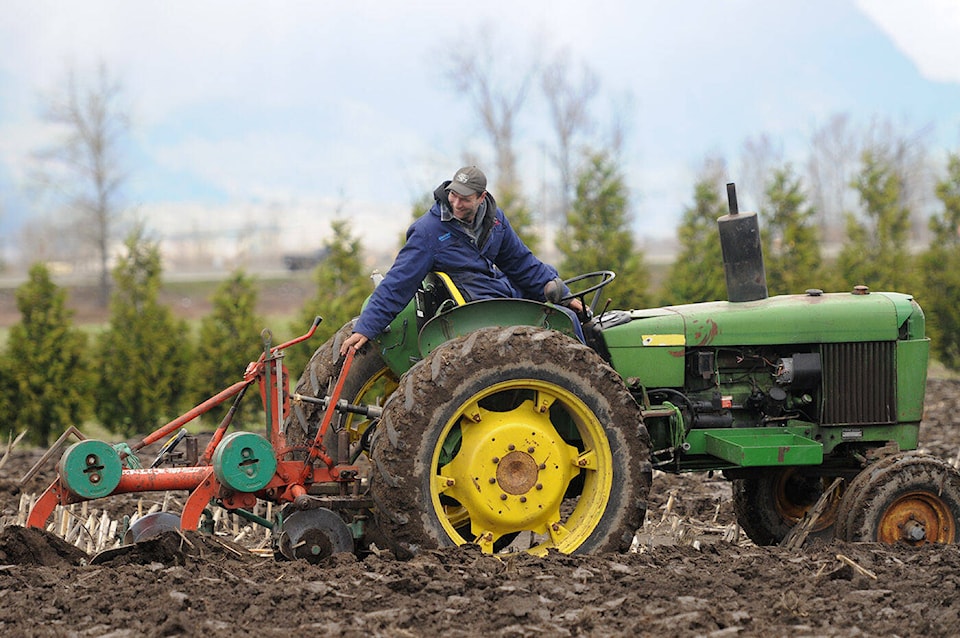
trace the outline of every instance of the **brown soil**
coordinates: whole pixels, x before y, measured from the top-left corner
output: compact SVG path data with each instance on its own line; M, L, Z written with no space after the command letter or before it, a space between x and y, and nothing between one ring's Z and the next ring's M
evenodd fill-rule
M955 635L960 627L960 546L893 547L873 544L815 543L796 551L754 545L736 533L728 485L719 475L655 476L652 503L641 539L664 538L663 524L675 531L665 543L642 542L634 553L536 558L519 553L500 560L467 548L426 551L405 562L384 552L361 559L342 553L317 564L281 562L250 552L223 536L169 533L93 565L88 555L48 533L9 525L0 532L0 631L7 635L53 636L292 635L324 634L350 636L514 636L565 635L754 636ZM931 380L921 440L924 450L953 461L960 449L960 381ZM0 470L0 505L5 521L16 515L20 493L15 481L37 458L38 451L15 451Z

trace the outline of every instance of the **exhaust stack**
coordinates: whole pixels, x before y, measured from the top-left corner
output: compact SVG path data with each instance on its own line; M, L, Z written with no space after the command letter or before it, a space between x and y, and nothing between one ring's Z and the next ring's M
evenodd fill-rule
M728 204L730 213L717 219L729 302L744 302L760 300L768 297L758 220L756 213L751 212L741 213L739 211L734 183L727 183Z

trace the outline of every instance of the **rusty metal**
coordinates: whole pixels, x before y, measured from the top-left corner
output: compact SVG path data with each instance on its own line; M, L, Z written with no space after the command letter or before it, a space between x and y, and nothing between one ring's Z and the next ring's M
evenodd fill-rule
M884 543L893 544L899 542L904 542L914 546L929 543L951 544L956 542L956 531L949 505L936 494L923 490L917 490L901 496L889 506L880 519L877 531L877 540Z
M305 478L312 464L318 459L331 468L335 463L326 453L323 441L332 419L342 392L344 384L355 356L356 351L351 348L347 353L339 376L329 400L329 404L325 412L320 426L310 449L301 474Z
M109 494L181 490L189 492L180 520L181 529L197 530L205 508L212 502L234 511L254 507L258 498L279 503L293 503L303 509L318 506L313 497L307 493L313 484L325 484L335 488L340 503L357 503L357 508L370 506L363 498L351 498L350 493L358 495L359 468L350 464L348 449L341 450L336 462L325 453L323 442L353 357L348 356L322 425L308 452L307 461L285 459L292 450L287 446L281 427L289 411L289 377L282 363L282 350L312 337L321 320L318 316L306 334L272 348L268 335L265 339L265 348L259 359L247 366L242 379L154 431L127 450L131 460L137 459L133 453L178 431L165 445L150 468L143 468L124 462L118 484ZM231 489L218 481L210 461L220 445L246 391L255 382L259 384L265 407L267 433L277 465L274 474L262 489L249 493ZM28 527L42 528L57 506L91 499L71 492L59 475L31 508L27 522ZM196 438L187 436L183 426L231 398L235 400L215 432L203 454L199 456ZM26 482L53 456L70 436L86 439L76 428L70 427L21 481ZM186 452L170 459L170 454L181 439L187 440ZM172 460L175 466L159 467L165 460ZM178 465L181 455L189 465Z

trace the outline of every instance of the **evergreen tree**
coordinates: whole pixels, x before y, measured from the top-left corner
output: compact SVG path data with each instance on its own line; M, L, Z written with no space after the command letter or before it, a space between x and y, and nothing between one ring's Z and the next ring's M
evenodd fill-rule
M304 368L314 350L336 332L344 324L359 315L363 303L372 291L370 273L365 271L359 240L352 236L349 221L340 219L332 221L333 236L323 244L329 249L327 258L314 270L314 277L317 284L317 295L306 302L292 328L293 336L304 333L318 314L324 319L313 339L286 350L285 363L292 377L296 378Z
M912 259L908 249L910 222L910 210L901 204L901 179L890 163L877 152L869 150L863 154L861 171L855 178L852 185L859 195L865 217L863 223L852 213L847 214L847 240L838 258L837 269L841 279L835 284L841 291L863 283L876 291L907 290L911 288L912 271Z
M37 263L30 270L28 280L16 290L17 305L22 317L20 322L11 327L0 378L5 396L4 431L28 429L30 442L44 446L53 434L57 435L71 425L81 425L91 409L90 393L93 387L93 374L86 351L87 337L71 326L71 314L65 307L66 293L51 281L49 272L45 265Z
M953 154L949 159L947 177L937 185L936 193L943 206L943 211L930 219L930 226L933 236L930 246L921 258L923 285L923 296L922 303L927 319L927 334L931 339L932 355L950 369L960 370L960 314L956 311L960 305L960 154Z
M425 193L414 202L413 201L411 212L411 223L423 216L426 212L430 210L434 204L435 200L432 192L428 193ZM405 242L405 231L403 236L401 238L401 247Z
M803 194L800 180L790 166L775 171L764 192L770 209L760 211L766 222L766 231L763 236L767 285L770 294L798 294L810 288L817 288L825 285L821 280L819 247L813 209L806 205L806 199Z
M96 394L98 419L109 429L127 436L148 431L160 425L162 419L175 416L184 397L189 366L188 330L184 321L175 321L169 309L158 301L161 278L161 260L158 246L147 241L140 230L135 230L125 241L127 254L119 259L113 273L115 288L111 298L109 327L101 336L99 343L100 376Z
M643 308L650 304L647 294L649 278L642 252L635 247L628 210L628 192L622 175L606 153L592 153L576 177L576 193L572 208L566 215L566 226L558 233L557 246L563 256L560 266L561 275L566 278L597 270L613 270L617 272L616 280L604 290L604 295L613 299L612 308Z
M220 284L214 294L212 312L201 320L199 345L192 365L190 390L192 403L197 404L241 379L248 363L257 359L264 350L260 334L264 323L256 313L257 293L254 282L240 269ZM257 394L259 388L251 386L232 422L237 425L244 424L250 426L264 423L262 404ZM227 403L211 411L208 417L218 423L231 405Z
M503 210L511 226L520 238L535 254L539 248L540 240L533 218L533 214L522 195L514 189L504 188L500 193L494 196L498 207Z
M727 295L721 248L717 226L717 219L727 213L720 198L715 176L703 176L694 186L694 205L685 210L678 231L680 251L669 272L663 294L663 303L668 304L692 303L725 299Z

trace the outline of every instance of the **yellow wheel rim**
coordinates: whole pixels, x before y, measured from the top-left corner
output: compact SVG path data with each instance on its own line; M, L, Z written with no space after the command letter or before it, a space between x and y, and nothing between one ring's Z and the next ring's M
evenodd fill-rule
M369 378L359 390L355 396L348 398L348 402L360 405L375 405L382 406L387 398L398 388L398 379L388 367L384 367ZM371 423L371 420L361 415L348 413L344 422L344 426L349 435L351 443L357 443Z
M433 507L446 533L457 545L475 541L486 552L493 552L495 543L503 537L520 532L533 533L531 552L543 554L551 547L568 554L584 543L600 522L607 505L613 481L612 453L602 425L593 413L575 394L548 382L527 379L503 382L485 389L462 404L441 432L432 460L436 472L429 490ZM506 409L491 408L501 397L521 395ZM582 480L582 487L569 494L574 479ZM469 519L470 540L456 530L464 530ZM565 422L566 439L554 422Z
M955 542L955 525L949 507L942 499L931 493L922 491L916 491L901 496L890 505L881 517L877 531L878 541L889 544L904 542L913 545L921 545L927 543L951 544Z

